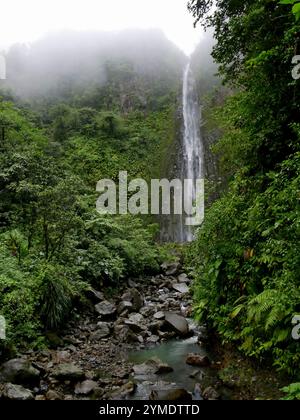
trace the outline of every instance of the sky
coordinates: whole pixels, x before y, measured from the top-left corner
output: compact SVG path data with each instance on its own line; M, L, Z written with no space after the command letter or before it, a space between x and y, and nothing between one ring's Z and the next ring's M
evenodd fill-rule
M158 28L162 29L168 38L178 46L187 54L191 53L201 37L201 28L193 28L193 18L187 10L187 0L6 0L2 0L1 9L0 40L0 47L5 48L16 42L30 43L47 33L66 29L81 30L118 31L124 29L133 28L137 29Z

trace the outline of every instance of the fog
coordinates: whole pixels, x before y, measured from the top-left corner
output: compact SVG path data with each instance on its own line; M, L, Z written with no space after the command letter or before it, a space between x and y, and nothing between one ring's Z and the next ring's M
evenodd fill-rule
M119 71L117 77L119 81L130 79L134 75L137 87L139 76L153 85L163 79L164 86L169 88L174 81L180 79L183 66L187 58L181 50L167 39L161 30L125 30L119 33L107 32L83 32L65 31L46 36L30 45L18 44L13 45L6 54L7 68L7 79L5 83L6 87L12 88L17 95L27 98L37 96L55 97L70 95L74 96L75 92L82 96L86 89L94 89L106 83L108 75L108 66L114 72Z
M89 31L120 31L126 29L161 29L168 38L187 54L191 53L201 37L201 28L193 28L193 17L187 12L187 0L67 0L12 0L1 3L0 48L9 46L15 43L30 43L37 40L49 32L57 32L62 30Z
M211 68L211 59L209 55L212 44L212 36L193 26L193 18L187 11L187 0L116 0L112 1L102 0L59 0L46 1L29 0L25 2L13 0L2 6L2 24L0 30L0 44L5 46L7 80L1 84L2 90L8 88L16 95L26 99L37 97L54 97L64 100L77 94L81 96L106 84L109 72L118 71L123 74L118 74L119 81L126 77L135 79L134 88L138 90L139 78L143 78L144 88L155 89L159 87L162 94L173 89L176 82L181 80L184 65L188 55L192 54L196 69Z

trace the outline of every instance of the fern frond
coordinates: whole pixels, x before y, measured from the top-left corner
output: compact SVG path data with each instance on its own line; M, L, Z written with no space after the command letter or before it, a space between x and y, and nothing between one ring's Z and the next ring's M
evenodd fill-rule
M271 310L276 302L277 298L279 294L279 291L273 290L265 290L264 292L257 296L249 302L248 309L248 322L254 321L258 324L263 318L267 312Z

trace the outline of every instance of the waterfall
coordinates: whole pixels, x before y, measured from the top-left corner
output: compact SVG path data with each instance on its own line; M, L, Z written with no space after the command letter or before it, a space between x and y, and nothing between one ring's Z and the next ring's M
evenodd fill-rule
M203 150L201 133L200 128L200 108L198 100L197 89L190 62L189 62L185 68L183 80L183 116L184 126L182 148L182 153L181 174L182 180L188 179L193 181L185 191L185 196L191 204L196 201L196 180L203 177ZM185 215L183 215L181 219L181 226L179 226L180 234L180 242L191 242L194 237L192 228L185 225Z
M183 180L192 180L188 188L184 190L186 199L189 203L193 204L196 199L196 180L204 177L204 164L202 140L200 127L201 121L201 113L198 98L196 82L193 76L191 63L189 62L184 70L183 76L182 99L182 111L183 127L180 140L180 145L178 145L177 155L176 170L175 177ZM186 215L183 211L183 215L160 216L160 238L162 242L173 242L182 243L191 242L194 238L193 228L186 226Z

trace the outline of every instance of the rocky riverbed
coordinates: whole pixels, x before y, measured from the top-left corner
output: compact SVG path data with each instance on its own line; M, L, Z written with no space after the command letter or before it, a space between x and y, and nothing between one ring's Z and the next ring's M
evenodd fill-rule
M105 400L138 399L165 400L198 400L205 399L214 400L233 397L233 393L228 391L232 386L225 388L219 371L222 361L215 362L206 351L208 336L206 329L188 321L192 311L192 302L190 292L190 279L182 271L180 263L165 263L162 267L162 274L154 277L128 281L127 285L118 293L118 297L109 297L96 290L90 290L87 295L90 309L79 315L77 321L72 320L59 335L55 333L48 333L50 348L42 351L30 351L5 362L0 368L0 399L21 400L71 400L86 399Z
M69 400L76 399L120 399L133 398L139 382L138 377L155 375L157 379L149 389L149 398L159 397L159 376L175 369L159 360L154 358L137 366L127 360L130 352L158 346L175 338L183 339L194 334L190 329L186 318L191 314L191 299L189 291L190 280L182 271L179 262L162 265L162 275L135 281L129 280L127 286L119 293L119 297L108 298L98 291L90 290L87 297L94 307L77 321L72 321L67 325L63 334L48 333L48 338L51 343L51 349L40 351L30 351L6 362L0 368L0 394L3 399ZM163 382L160 387L165 391L164 397L177 398L192 398L185 389L177 389L175 383L169 384ZM195 354L193 363L198 366L200 361Z

